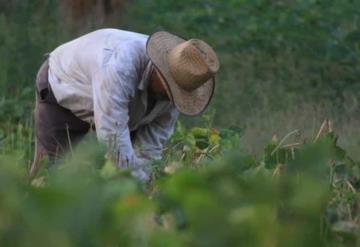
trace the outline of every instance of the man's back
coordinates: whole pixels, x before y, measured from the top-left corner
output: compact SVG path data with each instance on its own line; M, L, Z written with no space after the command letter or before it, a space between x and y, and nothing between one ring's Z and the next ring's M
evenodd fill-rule
M75 39L60 46L51 52L49 62L50 66L49 73L49 82L53 90L58 103L64 107L74 112L74 114L86 121L92 121L92 117L88 114L93 108L93 83L102 83L97 80L97 73L111 62L111 66L122 66L121 70L126 71L131 66L135 65L141 67L146 66L147 60L145 48L148 36L142 34L114 29L101 29ZM126 64L117 63L116 59L121 55L135 60L132 62L127 61ZM123 53L132 53L127 55Z

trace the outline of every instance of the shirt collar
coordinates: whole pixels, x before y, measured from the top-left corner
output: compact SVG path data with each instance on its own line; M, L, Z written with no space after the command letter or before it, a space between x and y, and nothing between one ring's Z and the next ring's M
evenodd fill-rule
M153 70L153 66L151 61L150 60L147 64L143 74L142 73L142 78L138 86L138 89L144 91L148 86L150 81L150 77Z

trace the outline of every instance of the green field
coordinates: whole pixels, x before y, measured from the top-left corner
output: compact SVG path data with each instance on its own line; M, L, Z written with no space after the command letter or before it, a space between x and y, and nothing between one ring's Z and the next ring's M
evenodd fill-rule
M176 1L164 0L109 1L119 7L110 11L99 12L88 3L85 12L69 12L64 1L47 0L0 1L0 246L287 246L360 246L360 164L359 96L360 60L360 1L280 0L191 0ZM60 165L51 169L43 168L36 178L31 181L27 178L27 168L32 159L33 143L32 113L34 102L34 78L46 52L50 51L58 45L79 35L101 27L115 27L149 34L158 30L167 30L185 37L201 38L211 44L218 53L221 64L214 99L204 116L192 119L181 117L174 135L167 145L163 161L153 163L152 183L142 184L132 178L127 171L117 171L104 156L104 149L96 144L91 136Z

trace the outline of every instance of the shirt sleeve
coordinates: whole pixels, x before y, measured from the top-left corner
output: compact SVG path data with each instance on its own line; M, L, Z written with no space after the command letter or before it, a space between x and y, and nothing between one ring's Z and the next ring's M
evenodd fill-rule
M151 159L158 160L162 158L163 147L165 143L170 137L174 131L175 126L179 113L172 105L169 109L164 112L154 119L153 121L146 125L142 126L136 131L135 144L137 150L138 156L144 159Z
M123 49L122 51L104 50L104 63L101 68L94 77L93 87L94 109L94 120L98 139L108 145L110 153L117 163L118 167L129 168L135 168L137 159L131 142L130 133L128 125L129 119L128 108L131 98L134 97L136 85L139 79L138 70L138 54L131 49Z

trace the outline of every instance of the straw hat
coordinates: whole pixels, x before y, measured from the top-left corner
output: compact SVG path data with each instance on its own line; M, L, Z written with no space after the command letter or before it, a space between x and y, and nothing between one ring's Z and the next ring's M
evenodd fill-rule
M213 94L215 82L214 78L219 68L219 62L216 54L210 46L203 41L196 39L185 40L175 35L164 31L154 33L150 36L147 42L147 53L152 62L163 77L165 85L169 90L176 108L183 114L192 116L200 114L208 105Z

